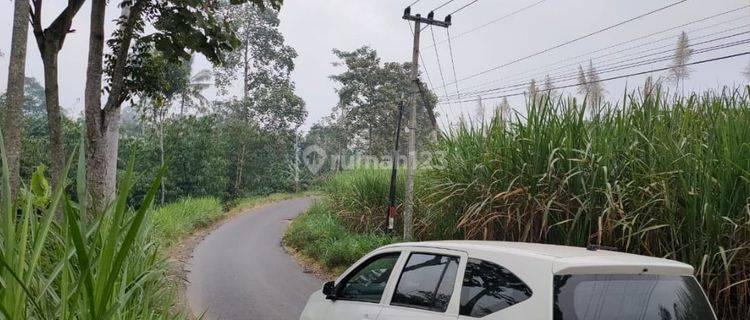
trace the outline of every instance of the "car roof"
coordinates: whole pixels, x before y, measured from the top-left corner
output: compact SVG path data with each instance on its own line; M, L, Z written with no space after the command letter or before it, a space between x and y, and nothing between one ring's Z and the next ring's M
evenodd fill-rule
M692 275L694 270L692 266L677 261L607 250L590 250L586 248L522 242L484 241L456 240L449 241L438 241L416 242L394 244L387 247L422 247L439 248L466 252L470 256L479 252L490 253L500 253L512 256L516 259L531 259L548 261L552 266L553 274L597 273L605 270L609 273L642 273L688 275Z

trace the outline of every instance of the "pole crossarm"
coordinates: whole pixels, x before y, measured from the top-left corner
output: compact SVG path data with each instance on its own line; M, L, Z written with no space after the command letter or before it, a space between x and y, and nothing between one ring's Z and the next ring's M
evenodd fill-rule
M436 20L434 18L434 12L430 12L426 18L421 15L422 14L411 15L411 7L407 7L404 11L403 19L416 22L424 23L424 24L447 28L451 25L451 15L446 16L444 21Z

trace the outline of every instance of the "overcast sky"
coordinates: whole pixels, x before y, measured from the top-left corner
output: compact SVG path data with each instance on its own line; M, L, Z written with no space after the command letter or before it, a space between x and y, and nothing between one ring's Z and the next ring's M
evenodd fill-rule
M450 29L457 79L463 79L489 69L535 53L678 1L674 0L547 0L522 12L466 34L462 34L540 0L480 0L454 15ZM414 0L286 0L281 12L281 29L287 41L299 54L293 75L299 95L306 101L309 117L302 129L307 128L328 114L337 101L335 85L327 76L342 71L333 66L332 48L351 50L365 45L375 48L384 61L410 61L412 38L408 25L401 17L405 6ZM698 49L750 39L744 32L750 31L750 9L744 9L590 55L586 53L750 4L749 0L689 0L671 8L539 55L458 83L459 93L526 82L533 76L542 83L545 73L565 75L575 71L576 62L586 63L592 57L595 65L603 68L645 54L653 54L663 51L660 47L676 43L679 32L684 29L696 43L723 37L727 38L695 46ZM70 115L77 116L82 111L90 6L86 5L75 19L73 27L77 31L69 36L60 58L60 79L61 103ZM448 43L439 43L448 36L443 28L427 29L422 34L422 55L429 80L439 96L456 94L456 88ZM693 73L685 85L686 91L746 83L741 74L750 59L744 56L692 67ZM12 1L0 1L0 49L5 55L0 58L0 91L6 88L8 57L12 24ZM440 104L438 111L443 125L456 121L462 112L472 115L476 112L477 102ZM30 32L26 75L42 80L42 67L37 48ZM643 82L645 75L605 82L610 99L622 97L626 84L630 87ZM724 49L696 54L693 61L750 51L750 44L744 43ZM646 66L603 73L603 78L668 66L669 62L656 62ZM426 13L446 0L421 0L413 8L413 13ZM59 12L66 1L46 1L44 14L48 21ZM435 14L438 18L474 0L454 0ZM488 99L501 94L486 93L484 102L488 110L499 101ZM119 12L111 0L108 15L111 21ZM504 90L502 94L519 93L525 88ZM521 96L510 99L513 106L521 105ZM197 67L210 67L204 60L200 60ZM439 45L433 49L432 31ZM554 85L561 86L571 82L559 80ZM111 32L113 24L109 22L107 32ZM448 85L443 89L442 77ZM467 100L476 95L464 95Z

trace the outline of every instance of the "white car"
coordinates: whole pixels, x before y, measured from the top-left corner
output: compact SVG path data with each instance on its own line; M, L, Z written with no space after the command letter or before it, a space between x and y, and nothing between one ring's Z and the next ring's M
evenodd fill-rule
M716 320L715 315L703 291L693 275L693 268L689 265L675 261L597 249L523 243L476 241L440 241L436 242L404 243L382 247L363 257L334 282L325 283L322 290L311 294L300 320L453 320L457 319L562 320Z

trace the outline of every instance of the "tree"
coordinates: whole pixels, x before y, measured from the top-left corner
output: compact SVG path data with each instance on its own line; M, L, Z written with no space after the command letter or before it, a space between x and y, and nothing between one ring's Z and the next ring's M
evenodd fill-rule
M745 77L749 82L750 80L750 62L749 62L744 72L743 73Z
M141 114L141 118L152 124L158 139L160 166L165 166L164 126L171 106L175 98L190 90L190 69L185 67L185 63L177 63L165 59L163 55L156 53L140 60L136 66L143 74L139 76L139 80L133 83L133 90L139 92L139 100L135 107L137 111ZM164 203L166 191L166 179L162 179L160 203Z
M346 133L346 149L364 152L370 155L388 155L392 150L399 103L411 93L410 63L382 62L375 49L365 46L352 51L333 50L334 55L340 60L333 65L345 68L341 73L329 76L340 86L336 89L339 99L331 117ZM424 103L418 103L417 118L419 128L430 128L432 124L429 109ZM418 130L418 144L428 144L431 139L430 130ZM421 85L430 106L436 101L435 95ZM406 145L407 135L403 135L402 145ZM402 121L402 125L406 127L406 121ZM403 119L408 119L405 113Z
M21 127L22 119L22 107L24 103L24 91L25 69L27 42L28 24L28 4L26 0L14 0L13 24L8 72L8 81L6 93L7 97L4 113L5 113L3 132L3 136L5 148L5 154L10 176L11 195L16 195L20 182Z
M687 64L694 53L694 51L690 46L687 34L683 31L680 36L677 43L674 56L673 61L669 68L668 75L669 73L669 79L674 83L676 88L680 89L680 84L682 84L684 90L684 80L688 79L690 74L693 71L688 68Z
M45 102L44 89L40 83L34 78L26 77L24 83L24 97L23 104L21 108L23 116L46 116L45 107ZM0 111L2 111L0 118L4 120L5 109L7 102L7 94L3 93L0 97Z
M278 29L279 24L278 11L270 10L260 10L255 6L247 4L241 6L225 7L225 15L233 31L239 36L238 50L224 53L223 59L226 63L214 69L216 85L225 94L230 84L238 79L242 81L242 100L226 104L225 111L231 112L231 117L238 121L237 125L254 126L262 126L258 122L279 120L285 116L277 117L284 114L283 110L272 110L276 108L285 108L289 111L295 109L305 109L302 100L293 94L294 86L289 77L294 68L294 60L297 56L296 50L286 44L283 35ZM233 178L234 194L238 196L242 195L247 158L252 154L246 139L237 140L234 180ZM268 105L274 99L284 105ZM264 125L273 126L280 123L265 123Z
M120 2L122 10L112 37L107 43L110 49L108 54L104 56L104 26L107 0L92 0L90 24L88 63L86 75L85 99L86 151L86 183L90 200L86 205L100 213L113 194L115 186L120 112L121 105L139 92L132 89L143 74L137 67L138 62L158 52L171 61L185 61L195 52L202 54L211 62L221 65L223 53L238 46L239 39L220 14L219 2L207 2L187 0L129 0ZM277 9L281 4L281 0L249 0L262 8L266 2ZM106 100L102 105L102 81L106 70L107 79L105 86ZM243 0L235 0L231 3L243 3ZM143 34L148 25L149 34Z
M45 104L45 89L34 77L26 77L24 83L24 102L22 108L23 116L37 116L41 117L46 115Z
M29 15L33 31L42 60L44 74L47 123L50 134L50 154L52 181L53 190L63 169L66 156L62 125L61 123L63 116L59 102L58 73L58 57L68 34L72 32L71 28L73 19L81 8L85 0L70 0L65 8L46 29L42 27L42 14L43 0L30 0Z
M204 96L202 92L211 86L212 75L210 70L206 69L202 69L194 74L192 72L193 68L194 56L191 56L191 59L182 66L190 77L184 88L179 92L180 100L180 114L182 117L185 113L186 109L193 108L201 112L205 112L209 103L208 99Z

